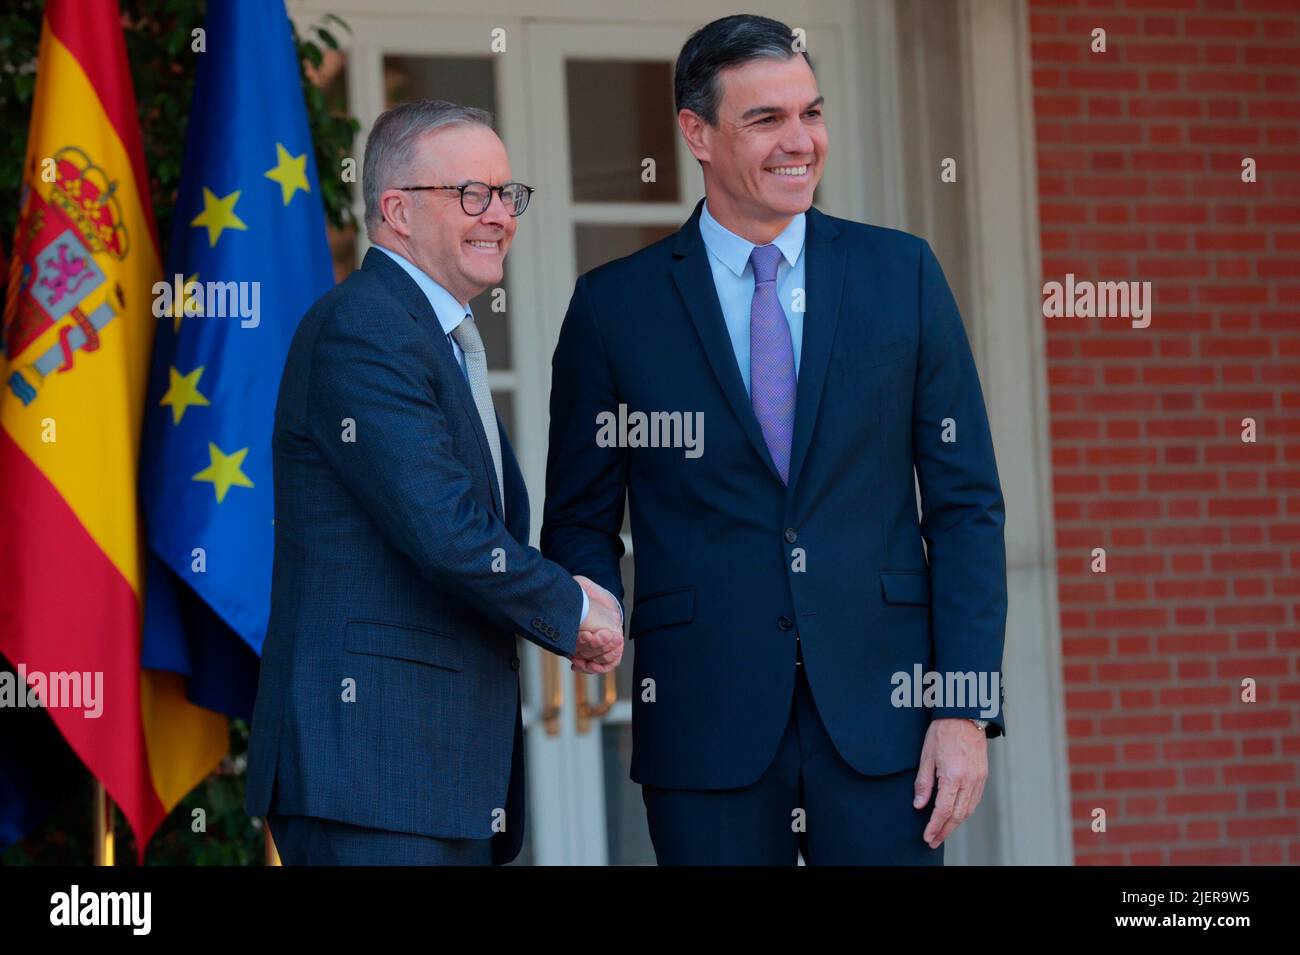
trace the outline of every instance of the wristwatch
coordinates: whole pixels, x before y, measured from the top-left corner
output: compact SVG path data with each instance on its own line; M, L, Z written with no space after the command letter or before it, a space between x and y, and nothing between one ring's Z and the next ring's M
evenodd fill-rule
M987 720L971 718L970 720L980 731L984 731L988 724Z

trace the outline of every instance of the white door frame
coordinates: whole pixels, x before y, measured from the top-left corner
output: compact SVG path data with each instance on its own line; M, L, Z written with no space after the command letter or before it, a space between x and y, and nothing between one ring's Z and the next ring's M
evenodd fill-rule
M967 174L975 184L969 218L977 351L994 437L1005 504L1009 606L1004 669L1010 684L1007 737L991 744L999 750L991 765L995 801L997 864L1068 865L1073 862L1052 493L1033 115L1026 5L1023 0L962 0L958 8L963 54L966 130L964 139L971 151Z
M575 230L576 224L674 224L686 220L704 187L698 166L678 135L673 138L682 199L676 203L575 202L572 197L570 151L565 66L570 59L636 60L674 59L682 41L678 29L656 25L594 24L532 22L525 35L536 179L549 187L530 224L529 243L537 249L541 275L545 276L537 309L541 340L557 342L577 272ZM620 699L602 720L592 720L585 732L580 732L574 707L567 706L564 714L565 758L568 788L572 796L566 838L565 863L602 866L608 863L607 827L602 722L630 723L631 702ZM538 356L539 376L547 382L537 404L545 406L550 386L550 348ZM572 694L575 680L587 680L589 697L598 695L597 679L569 673L566 665L561 674ZM545 469L544 450L533 474L540 479ZM531 499L541 502L545 489L539 483ZM540 506L534 510L535 527L540 528ZM631 553L631 541L625 538L624 547Z

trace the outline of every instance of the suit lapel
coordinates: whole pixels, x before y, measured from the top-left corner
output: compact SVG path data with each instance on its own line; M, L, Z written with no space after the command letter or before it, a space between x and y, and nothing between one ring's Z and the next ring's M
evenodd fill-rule
M475 435L487 473L493 506L499 518L503 515L501 491L497 486L495 467L485 433L469 385L433 308L424 292L400 265L382 251L372 247L363 259L362 268L376 271L412 317L433 336L439 354L444 357L444 373L451 373L462 411L467 417Z
M811 207L807 213L807 224L805 277L807 310L804 319L788 489L792 493L809 450L815 425L839 315L845 274L845 251L835 240L838 233L830 219Z
M673 279L682 296L715 376L737 419L759 456L773 476L779 479L737 365L734 349L721 311L706 248L700 234L699 219L703 204L701 200L692 217L678 233L674 249Z
M503 481L512 486L512 509L505 519L506 530L522 545L527 546L530 529L530 515L527 491L521 468L504 427L499 427L503 461Z

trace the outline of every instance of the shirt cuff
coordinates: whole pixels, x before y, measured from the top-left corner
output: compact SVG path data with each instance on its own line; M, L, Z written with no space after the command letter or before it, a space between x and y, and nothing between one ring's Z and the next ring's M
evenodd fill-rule
M585 623L590 607L590 602L585 590L582 591L583 600L581 617L580 618L580 627ZM624 621L624 612L621 602L616 598L606 589L597 584L601 591L608 595L613 602L618 606L620 617L620 626Z

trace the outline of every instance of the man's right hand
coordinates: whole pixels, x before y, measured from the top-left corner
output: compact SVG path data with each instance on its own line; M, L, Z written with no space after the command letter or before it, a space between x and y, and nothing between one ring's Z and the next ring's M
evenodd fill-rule
M576 580L587 595L589 603L588 614L580 624L577 645L572 657L572 669L580 672L602 674L614 669L620 662L624 646L621 613L616 600L605 590L586 577L574 576Z

